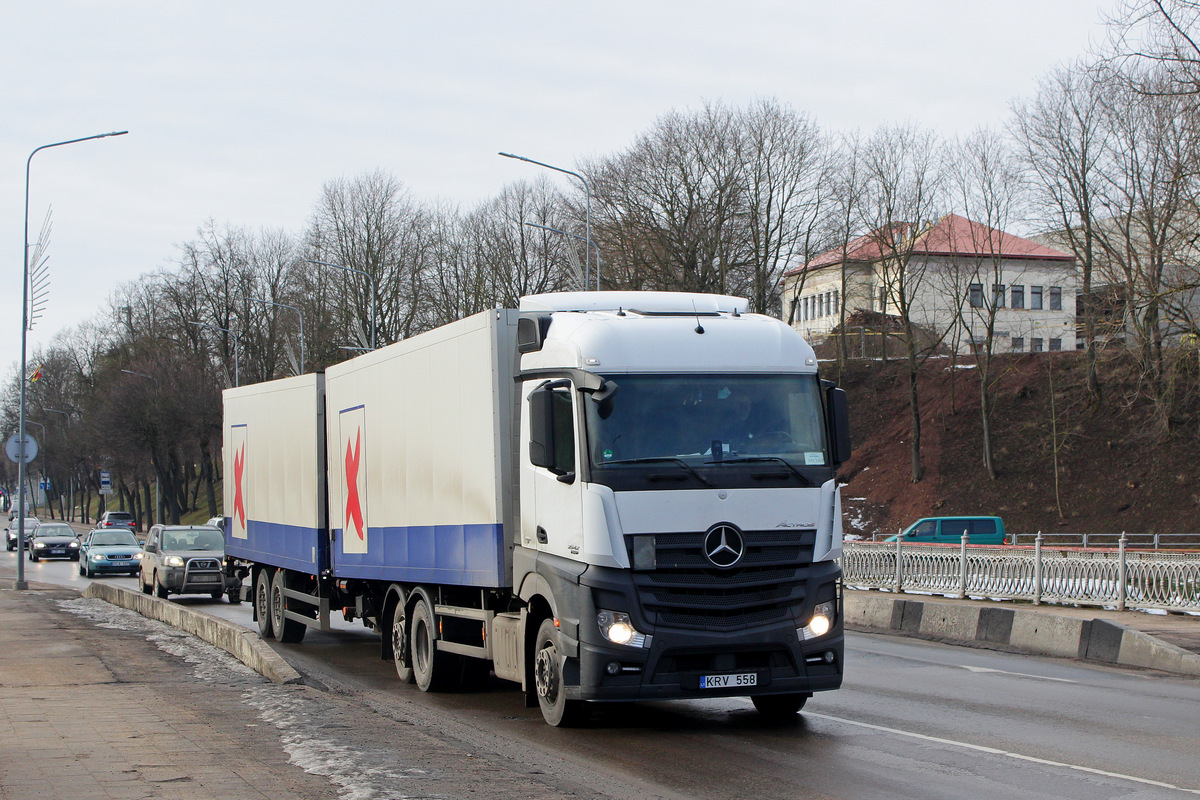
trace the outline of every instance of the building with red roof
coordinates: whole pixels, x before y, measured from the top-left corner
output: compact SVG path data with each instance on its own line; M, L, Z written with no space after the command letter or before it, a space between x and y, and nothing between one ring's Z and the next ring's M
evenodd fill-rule
M784 316L811 341L821 341L857 311L899 316L902 292L914 323L945 338L946 345L968 353L991 336L993 352L1033 352L1076 348L1075 300L1079 289L1078 271L1072 255L950 213L930 225L901 224L857 237L785 273L782 290Z

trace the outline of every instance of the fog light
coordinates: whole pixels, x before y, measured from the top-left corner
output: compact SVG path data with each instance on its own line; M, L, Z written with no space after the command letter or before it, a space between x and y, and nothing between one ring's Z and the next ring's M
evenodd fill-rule
M825 663L829 664L833 664L836 658L835 652L831 650L824 652L823 656Z
M606 671L608 675L613 676L620 674L621 670L621 663L613 661L615 662L609 662L606 666Z

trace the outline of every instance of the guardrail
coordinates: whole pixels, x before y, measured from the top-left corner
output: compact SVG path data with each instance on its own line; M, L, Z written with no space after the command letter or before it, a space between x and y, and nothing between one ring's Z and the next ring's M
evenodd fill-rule
M1157 609L1173 611L1200 611L1200 554L1131 551L1125 540L1119 540L1117 549L1085 549L1045 545L1040 538L1031 546L971 546L965 536L962 545L847 542L843 545L842 565L845 583L848 587L886 589L898 592L926 592L961 598L972 597L1024 600L1037 604L1052 603L1114 607L1118 609Z

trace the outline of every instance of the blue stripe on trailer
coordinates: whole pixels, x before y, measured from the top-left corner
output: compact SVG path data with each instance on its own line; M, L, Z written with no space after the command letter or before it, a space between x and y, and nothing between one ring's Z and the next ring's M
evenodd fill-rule
M498 587L507 585L504 574L503 526L499 524L468 524L460 525L369 527L367 536L370 552L365 554L343 553L340 545L344 529L335 529L334 575L339 578L353 578L477 586Z
M228 556L280 567L312 575L317 574L317 565L314 559L321 533L320 529L251 520L247 520L247 539L240 539L227 535L225 551Z

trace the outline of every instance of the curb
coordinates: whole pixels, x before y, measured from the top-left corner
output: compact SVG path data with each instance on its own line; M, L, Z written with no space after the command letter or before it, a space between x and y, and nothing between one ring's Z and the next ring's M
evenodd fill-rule
M1200 655L1125 626L1102 619L1087 619L1016 608L1000 608L927 601L872 593L846 593L844 606L845 626L850 629L872 632L890 632L980 647L1005 646L1033 654L1082 659L1126 666L1152 669L1183 675L1200 676Z
M155 619L194 635L227 652L274 683L287 684L302 682L301 675L254 632L232 623L203 612L110 584L93 581L82 594L83 597L101 599L114 605L132 610L148 618Z

